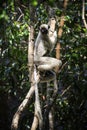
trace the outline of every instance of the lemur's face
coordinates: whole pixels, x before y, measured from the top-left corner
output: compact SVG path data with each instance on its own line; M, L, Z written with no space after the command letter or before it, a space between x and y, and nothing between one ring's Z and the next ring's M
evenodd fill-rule
M43 35L44 35L48 34L49 28L50 27L46 24L42 24L40 27L40 30Z

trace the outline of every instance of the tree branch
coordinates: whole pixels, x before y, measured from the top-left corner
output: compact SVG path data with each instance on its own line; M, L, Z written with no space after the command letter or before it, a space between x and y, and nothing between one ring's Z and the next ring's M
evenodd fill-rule
M36 66L34 64L34 79L35 85L34 83L35 89L35 110L34 119L32 125L31 130L36 130L36 129L38 126L39 123L39 129L42 130L43 125L43 121L41 108L39 96L38 84L39 80L39 74L37 74Z
M59 59L60 59L60 52L61 46L60 45L60 41L59 41L62 36L64 23L65 17L65 12L68 2L68 0L64 0L64 4L63 7L64 7L61 17L59 26L58 35L58 42L56 48L56 58Z
M85 17L85 0L82 0L82 19L85 27L87 30L87 25Z
M64 23L65 17L65 13L68 2L68 0L64 0L64 4L63 7L64 7L61 17L59 26L58 35L58 42L56 48L56 58L59 59L60 59L60 51L61 47L60 43L60 39L62 36ZM56 72L58 72L59 68L58 66L56 69Z

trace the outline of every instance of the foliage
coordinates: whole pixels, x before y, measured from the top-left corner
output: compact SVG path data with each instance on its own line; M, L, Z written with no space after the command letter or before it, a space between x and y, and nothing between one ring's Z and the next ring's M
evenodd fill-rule
M59 88L58 97L56 102L55 109L58 111L55 111L55 129L58 130L78 130L76 129L82 130L86 130L87 128L87 72L87 31L83 24L81 13L82 3L76 0L73 0L68 3L63 31L63 35L60 42L61 42L61 59L63 63L63 66L59 74L58 81L59 79ZM10 125L12 117L12 116L20 103L23 100L26 93L29 89L30 85L29 84L27 62L27 45L29 32L28 31L28 26L30 22L29 8L29 4L27 0L18 1L12 1L8 0L8 3L6 0L5 2L1 1L0 4L1 5L0 10L0 26L0 56L1 54L0 63L0 93L3 93L1 97L5 96L4 102L8 105L10 104L9 109L6 110L11 114L9 123L8 124ZM42 23L47 22L49 15L44 5L48 6L52 6L52 9L53 7L58 18L58 24L59 22L62 11L62 9L63 1L56 1L50 0L46 2L48 3L42 1L32 0L31 3L32 8L36 8L36 21L37 21L34 26L37 34L37 32L39 24ZM28 130L29 129L32 122L33 108L33 104L25 113L21 126L21 130ZM0 120L4 119L3 118L3 114L2 116L0 116ZM10 130L10 126L7 125L7 129ZM87 7L86 8L86 17L87 19ZM0 109L0 115L2 111ZM1 105L1 101L0 99L0 103ZM26 117L26 113L28 113L27 115ZM2 130L4 129L3 127Z

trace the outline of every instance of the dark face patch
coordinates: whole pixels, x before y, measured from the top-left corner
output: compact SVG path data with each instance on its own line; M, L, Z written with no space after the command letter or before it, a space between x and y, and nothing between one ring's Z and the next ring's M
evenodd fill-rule
M48 30L47 29L43 27L42 29L41 27L41 33L43 34L47 34L48 32Z

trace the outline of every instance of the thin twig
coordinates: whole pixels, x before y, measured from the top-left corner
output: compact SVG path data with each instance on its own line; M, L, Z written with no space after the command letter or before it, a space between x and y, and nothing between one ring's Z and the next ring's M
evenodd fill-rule
M69 62L66 61L62 66L58 72L59 73L62 71L67 64Z
M21 14L17 20L18 22L21 18L22 16L23 18L24 14L20 8L18 6L18 9Z
M70 85L62 92L61 96L62 96L73 86Z

